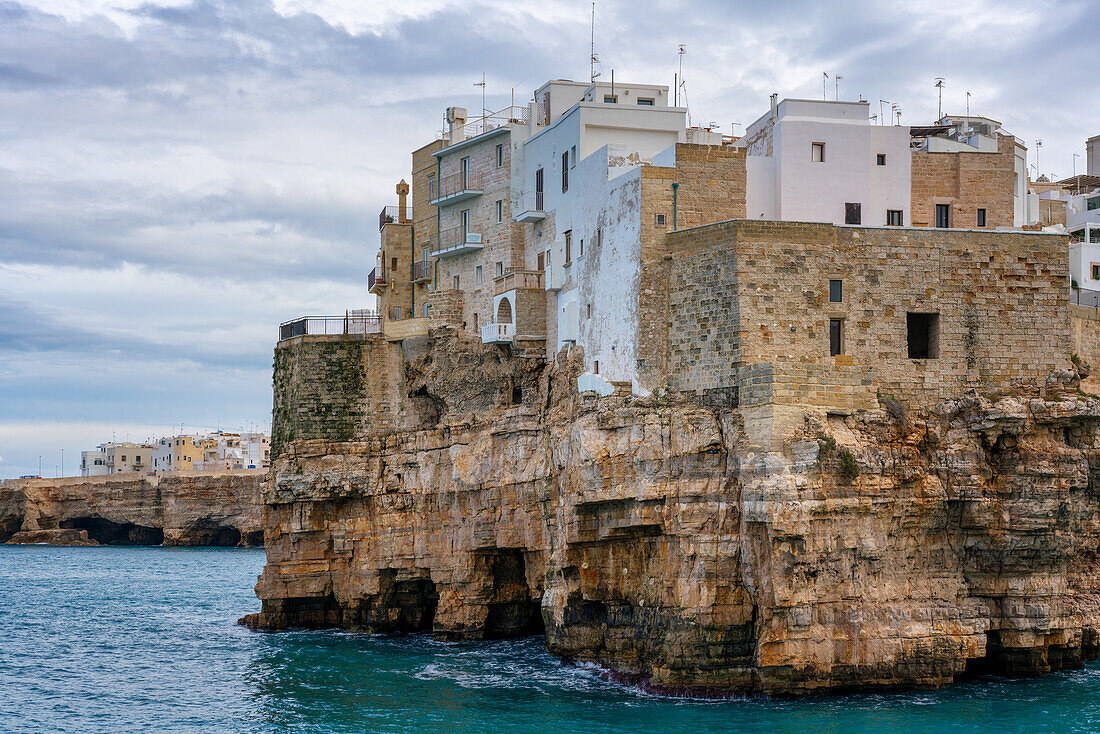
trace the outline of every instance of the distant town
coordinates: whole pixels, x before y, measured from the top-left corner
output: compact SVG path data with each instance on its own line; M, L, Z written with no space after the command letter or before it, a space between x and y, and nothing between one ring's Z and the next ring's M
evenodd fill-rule
M270 464L270 435L256 432L230 432L218 431L202 435L182 434L162 437L152 442L139 443L110 441L100 444L94 449L81 452L80 475L86 477L119 474L157 474L173 472L244 470L250 469L267 470Z

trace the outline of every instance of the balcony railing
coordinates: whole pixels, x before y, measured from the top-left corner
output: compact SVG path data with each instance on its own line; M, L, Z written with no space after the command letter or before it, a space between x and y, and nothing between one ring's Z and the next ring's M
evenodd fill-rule
M544 200L545 196L543 191L529 191L523 195L516 210L518 212L513 219L518 222L538 221L545 218Z
M509 343L513 341L515 334L515 323L503 323L489 322L482 325L481 334L483 343Z
M514 269L508 268L504 274L494 279L494 296L515 289L544 289L544 275L543 271Z
M386 224L399 222L399 207L394 205L383 206L379 216L379 229L381 230Z
M431 276L430 261L425 260L423 261L413 263L412 270L412 282L416 283L422 281L430 280Z
M481 234L471 232L460 226L444 230L437 235L430 238L431 248L431 256L436 257L446 257L482 249L484 242Z
M446 205L461 202L482 194L483 188L480 176L470 171L462 171L442 177L436 182L434 193L429 203L433 205Z
M529 119L529 109L525 106L510 106L469 122L461 128L457 128L454 137L454 142L459 142L482 134L509 124L527 124ZM444 131L449 126L444 120Z
M382 320L380 315L372 311L349 311L343 316L307 316L280 324L280 341L308 335L352 335L382 333Z
M368 275L368 291L372 292L376 286L385 285L387 282L385 271L380 267L376 266Z

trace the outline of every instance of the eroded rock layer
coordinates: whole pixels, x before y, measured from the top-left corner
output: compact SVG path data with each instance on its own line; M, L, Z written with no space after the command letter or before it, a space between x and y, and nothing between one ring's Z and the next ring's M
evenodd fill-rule
M48 543L62 545L97 545L247 546L263 544L260 504L261 485L266 475L244 472L220 474L170 475L159 477L125 475L49 480L9 480L0 485L0 543Z
M439 347L409 362L403 380L419 410L406 411L406 424L352 441L292 440L283 446L263 501L268 563L257 586L263 610L241 621L261 629L335 626L376 631L429 630L444 639L479 639L545 632L548 650L568 660L592 661L656 689L675 692L796 694L825 689L944 685L976 671L1028 676L1079 665L1099 652L1100 600L1096 571L1100 516L1100 402L1078 394L1072 381L1029 394L965 398L917 408L885 399L881 408L844 416L810 412L780 450L755 448L737 407L706 407L672 397L601 397L575 393L578 359L563 353L552 367L486 358L495 347L441 341Z

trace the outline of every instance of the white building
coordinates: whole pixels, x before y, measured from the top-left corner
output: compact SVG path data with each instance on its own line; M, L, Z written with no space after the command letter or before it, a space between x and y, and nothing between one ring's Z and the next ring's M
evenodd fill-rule
M872 225L908 225L910 221L911 164L909 127L872 125L869 118L869 103L789 99L778 102L773 94L771 110L749 126L737 144L747 148L747 213L749 218L760 219Z
M1100 176L1100 135L1087 139L1086 146L1086 171L1088 175L1096 176Z
M98 446L94 451L81 451L81 476L96 476L126 473L143 473L152 470L153 445L148 444L138 444L130 442L107 442Z
M81 451L81 476L99 476L106 475L110 473L107 466L107 458L104 444L98 448L90 451Z

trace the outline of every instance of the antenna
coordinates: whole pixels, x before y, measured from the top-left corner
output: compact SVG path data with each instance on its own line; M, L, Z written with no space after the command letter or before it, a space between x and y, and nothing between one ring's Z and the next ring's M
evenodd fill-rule
M482 106L483 118L487 117L486 103L485 98L486 84L485 75L483 71L483 76L481 81L473 84L473 86L480 86L482 91Z
M827 100L827 81L829 77L828 73L823 72L823 101Z
M1072 154L1073 164L1073 176L1076 177L1076 160L1079 156L1078 152Z
M970 102L971 94L968 90L966 93L966 114L968 118L970 115Z
M675 106L679 108L679 97L680 87L683 83L682 65L683 57L686 53L686 44L679 44L677 53L679 58L678 63L679 62L675 96Z
M591 22L590 49L590 82L595 82L600 75L595 69L599 62L598 56L595 51L594 38L595 9L596 3L592 1Z
M1041 175L1040 156L1040 150L1043 144L1043 140L1039 139L1036 142L1036 170L1038 175Z
M896 123L899 127L900 125L901 116L902 112L899 106L893 105L894 110L896 117Z
M883 110L883 104L889 104L893 107L892 103L886 100L880 98L879 103L880 103L879 124L882 125L885 118Z
M936 77L934 80L934 85L938 91L938 116L937 121L942 119L942 91L945 81L943 77Z
M839 75L834 75L835 89L835 97L836 101L839 101L839 82L843 77Z

